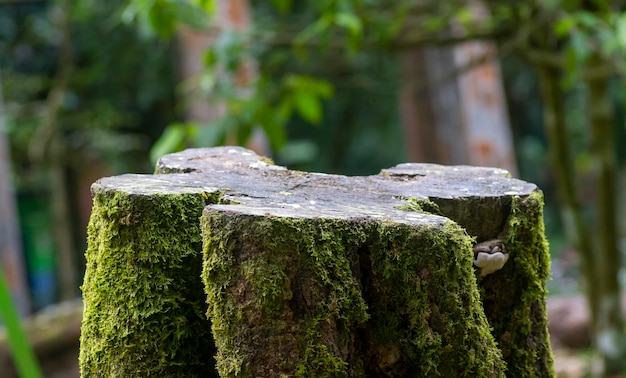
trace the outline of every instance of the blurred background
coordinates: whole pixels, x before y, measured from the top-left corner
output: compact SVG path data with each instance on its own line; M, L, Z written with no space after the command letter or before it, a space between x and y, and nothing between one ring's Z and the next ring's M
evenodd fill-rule
M81 305L80 298L87 224L91 205L89 186L100 177L128 173L151 173L158 156L186 148L233 144L244 145L293 169L364 176L406 161L493 166L508 169L513 176L538 184L545 194L545 223L553 260L549 307L558 373L563 376L623 374L626 352L621 293L624 282L621 253L625 228L623 192L626 132L624 106L626 63L626 12L620 1L597 0L503 1L271 0L0 0L0 261L17 309L47 377L75 377ZM0 336L0 371L13 371L6 336Z

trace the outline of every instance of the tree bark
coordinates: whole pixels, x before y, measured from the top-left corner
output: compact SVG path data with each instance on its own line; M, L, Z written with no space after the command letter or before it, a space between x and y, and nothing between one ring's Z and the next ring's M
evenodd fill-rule
M63 103L65 94L71 78L74 66L70 24L69 20L71 9L70 0L63 0L58 2L58 26L61 31L56 74L46 100L46 114L31 141L29 147L29 155L34 162L50 169L52 184L50 190L50 200L53 205L52 209L54 222L53 228L58 260L56 264L59 287L59 299L68 300L75 298L78 293L77 264L77 249L74 238L73 219L76 215L72 211L68 198L69 194L67 172L67 161L64 148L64 129L59 123L59 116Z
M622 264L622 260L618 244L619 238L617 213L618 209L617 192L619 172L617 166L614 142L611 102L609 92L608 77L602 76L587 80L589 92L590 125L592 140L592 155L595 161L594 165L598 179L597 214L597 233L599 240L599 248L596 252L597 260L599 294L598 299L598 316L596 320L596 345L603 358L606 376L623 373L626 368L626 336L621 306L619 275ZM593 59L589 66L593 67L600 63Z
M567 235L578 248L581 259L581 269L585 277L587 297L589 301L592 323L595 324L598 315L599 307L598 270L594 256L591 239L583 217L583 210L580 201L573 164L573 158L570 147L563 106L564 93L561 87L562 72L558 69L542 66L537 66L542 96L544 125L551 150L550 157L552 166L557 179L557 186L562 205L561 212Z
M543 228L541 194L533 184L510 178L506 171L492 168L448 167L425 164L401 164L374 176L354 177L290 171L239 147L188 150L163 157L157 164L157 175L126 175L101 179L92 186L95 199L90 227L84 293L85 302L80 361L83 375L117 372L166 376L208 374L217 362L217 372L221 377L306 376L553 376L545 308L545 282L549 273L549 256ZM501 269L485 276L474 270L473 241L487 241L498 238L510 257ZM214 340L217 350L215 363L207 353ZM202 319L206 298L210 322ZM204 248L200 250L201 230Z
M501 80L496 48L493 42L476 40L459 43L451 47L440 46L409 50L401 53L400 58L403 80L399 97L409 159L414 161L489 166L506 169L513 175L517 175L517 166ZM469 8L476 20L487 19L487 9L480 1L472 1ZM461 25L449 25L452 30L462 29Z
M409 161L419 162L442 163L438 149L439 143L436 130L437 126L430 99L431 93L427 78L428 74L424 47L400 53L401 83L398 97L407 153Z

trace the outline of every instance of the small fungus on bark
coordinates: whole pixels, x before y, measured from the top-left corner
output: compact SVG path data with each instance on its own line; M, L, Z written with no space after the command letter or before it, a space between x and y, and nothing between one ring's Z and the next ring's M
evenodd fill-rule
M474 256L474 266L478 269L480 277L484 277L497 271L503 268L509 258L509 254L501 240L496 239L476 244L473 248Z

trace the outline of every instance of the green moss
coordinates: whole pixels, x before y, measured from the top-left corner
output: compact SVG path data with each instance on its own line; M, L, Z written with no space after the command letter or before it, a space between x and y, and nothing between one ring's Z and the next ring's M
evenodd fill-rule
M210 331L210 322L206 320L202 284L199 278L201 271L201 241L198 220L208 196L201 193L141 196L101 190L95 193L92 213L88 229L88 248L86 252L86 272L83 286L84 312L81 334L80 366L83 377L137 377L207 377L216 376L213 359L214 347Z
M550 263L548 245L545 235L543 216L543 196L538 190L526 197L513 197L511 212L503 240L511 257L503 269L482 279L480 283L485 311L492 326L494 336L498 342L508 367L508 377L554 377L553 362L547 329L546 300L546 282L549 277Z
M471 238L458 226L452 222L447 222L444 226L416 227L391 223L377 224L376 239L367 247L371 261L365 294L372 313L369 344L376 346L367 354L385 356L377 361L377 366L369 366L368 370L375 371L381 376L392 373L399 376L458 377L486 377L503 376L504 364L489 329L489 325L482 309L472 266Z
M217 364L222 377L255 377L259 375L317 377L377 376L392 374L403 376L503 376L504 364L482 309L472 265L471 238L450 221L444 225L416 226L371 220L295 219L256 216L213 210L204 212L202 224L205 245L203 278L207 291L208 315L213 321L213 331L218 349Z
M218 347L217 366L222 377L255 377L263 373L277 376L281 374L322 377L346 376L348 364L347 346L351 343L349 329L367 319L366 305L360 295L359 283L349 268L356 256L354 247L363 236L362 230L352 228L345 222L256 217L208 211L203 217L204 247L205 260L203 277L207 290L208 316L213 320L213 333Z
M407 203L401 205L393 206L397 209L407 211L424 212L439 215L441 214L439 207L436 203L427 198L406 198Z

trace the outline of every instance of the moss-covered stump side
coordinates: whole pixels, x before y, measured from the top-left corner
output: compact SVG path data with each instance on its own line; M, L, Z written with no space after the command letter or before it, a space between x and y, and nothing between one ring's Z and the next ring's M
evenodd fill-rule
M544 231L543 214L543 198L541 193L537 191L526 197L515 197L512 202L511 211L502 239L512 257L501 271L479 280L485 312L493 329L494 336L498 342L508 366L508 377L545 377L554 376L553 360L549 340L546 306L547 292L545 282L549 278L550 260L548 246Z
M390 376L491 377L504 376L504 364L482 309L472 266L471 240L461 228L441 217L425 216L410 222L399 220L379 221L347 212L342 218L320 218L268 208L269 207L208 206L203 216L204 254L203 278L206 286L209 317L213 320L213 332L218 350L217 363L221 377L373 377Z
M201 272L201 240L198 220L209 196L201 190L182 190L178 188L167 190L160 188L161 193L133 193L131 184L125 189L108 186L103 180L92 187L94 204L88 230L87 266L83 287L84 312L81 332L80 367L82 377L216 377L214 357L215 350L210 331L210 323L205 316L205 299L201 282L198 278ZM142 186L141 180L130 180L136 189Z
M402 164L394 168L383 170L382 175L394 183L398 192L408 199L426 195L432 204L426 210L440 214L458 223L478 242L494 239L501 239L511 257L502 269L484 277L477 277L485 313L492 327L492 332L501 350L507 366L507 377L554 377L553 359L549 341L545 303L547 296L546 282L550 271L550 256L544 228L543 213L543 195L534 185L510 178L506 170L471 167L445 167L428 164ZM424 201L414 199L407 204L406 209L417 206ZM416 188L415 182L426 183L422 187ZM450 175L458 177L450 181Z

